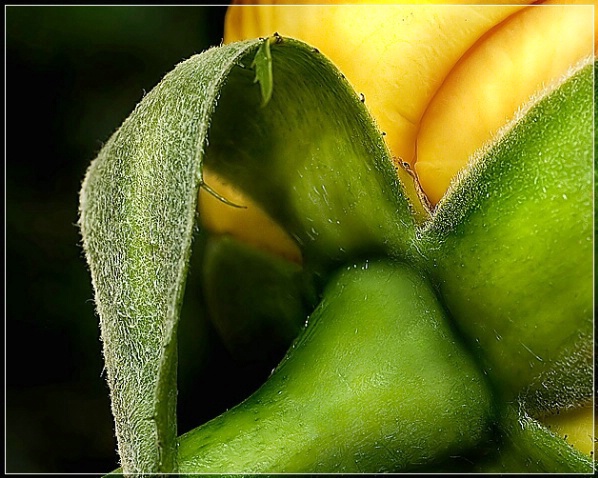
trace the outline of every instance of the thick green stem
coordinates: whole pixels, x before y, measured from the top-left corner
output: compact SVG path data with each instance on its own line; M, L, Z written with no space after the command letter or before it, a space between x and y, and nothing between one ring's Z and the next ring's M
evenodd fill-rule
M184 435L180 440L179 461L181 473L334 472L388 472L415 469L476 445L486 436L491 416L491 399L483 378L474 363L452 334L443 310L425 279L404 265L387 262L366 262L344 269L326 288L323 300L311 317L308 325L266 384L246 401L205 425Z

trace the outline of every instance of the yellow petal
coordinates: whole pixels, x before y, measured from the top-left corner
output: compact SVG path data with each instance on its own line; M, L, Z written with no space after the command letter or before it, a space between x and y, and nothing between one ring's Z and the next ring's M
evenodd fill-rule
M555 433L566 439L572 446L589 455L594 455L595 441L596 437L594 423L594 415L595 409L591 406L567 411L562 411L558 414L552 415L541 419L542 423Z
M204 182L219 195L238 207L228 204L211 194L205 189L200 189L199 200L199 211L202 224L206 229L216 234L230 234L246 243L275 254L297 263L302 263L302 256L298 246L284 230L256 203L228 182L207 168L204 168Z
M533 96L563 76L569 68L593 53L593 7L588 5L561 6L552 1L542 5L530 7L514 15L491 31L458 62L430 103L423 117L417 139L417 160L415 168L423 189L432 203L438 202L456 173L463 168L475 151L495 137L498 131L514 117L519 108Z
M364 94L367 106L378 123L393 154L410 163L414 161L414 145L420 119L430 100L458 59L486 32L512 14L525 7L516 5L494 6L414 5L385 5L379 4L286 6L261 4L252 6L231 6L228 11L225 26L225 42L271 35L275 32L302 40L316 47L337 65L358 92Z

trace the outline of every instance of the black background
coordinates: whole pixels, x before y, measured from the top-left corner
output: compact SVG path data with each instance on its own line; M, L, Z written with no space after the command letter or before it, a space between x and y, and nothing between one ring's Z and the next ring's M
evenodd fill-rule
M5 6L5 96L6 100L5 207L6 268L5 353L6 472L13 473L109 473L118 463L108 391L103 370L98 321L94 311L92 288L77 229L78 193L86 169L103 144L144 96L177 63L221 41L226 6L203 7L91 6ZM197 313L199 301L192 276L188 281L180 335L179 388L179 432L184 433L238 402L265 379L266 367L237 364L227 355L208 322Z

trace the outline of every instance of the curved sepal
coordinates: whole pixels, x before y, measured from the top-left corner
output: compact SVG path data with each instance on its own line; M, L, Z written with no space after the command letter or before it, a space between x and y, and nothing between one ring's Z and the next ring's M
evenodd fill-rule
M196 220L197 200L205 163L247 191L300 243L308 263L315 271L325 271L338 262L373 249L401 255L411 240L414 228L410 208L396 178L388 152L367 111L345 79L331 63L306 44L276 36L270 39L249 41L213 48L180 64L153 89L105 145L87 172L80 198L80 228L94 286L121 463L125 474L176 472L176 330Z
M443 201L416 245L457 325L474 346L486 370L506 400L518 399L525 402L528 414L574 406L591 399L593 386L593 157L593 59L588 59L549 94L533 102L531 107L461 178Z

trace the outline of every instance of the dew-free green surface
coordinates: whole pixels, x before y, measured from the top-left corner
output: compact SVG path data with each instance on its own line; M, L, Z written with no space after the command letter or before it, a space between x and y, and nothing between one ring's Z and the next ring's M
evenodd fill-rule
M440 207L417 245L418 253L422 255L444 301L460 329L475 348L486 370L503 397L510 400L520 397L530 412L570 406L592 398L593 306L593 260L594 240L593 217L593 66L589 64L539 103L479 161Z
M364 262L345 268L330 281L320 304L310 318L307 326L265 385L246 401L205 425L184 435L180 440L179 463L181 473L202 472L376 472L409 470L473 447L486 435L491 415L491 397L479 368L454 336L432 289L421 275L404 265L387 262Z

